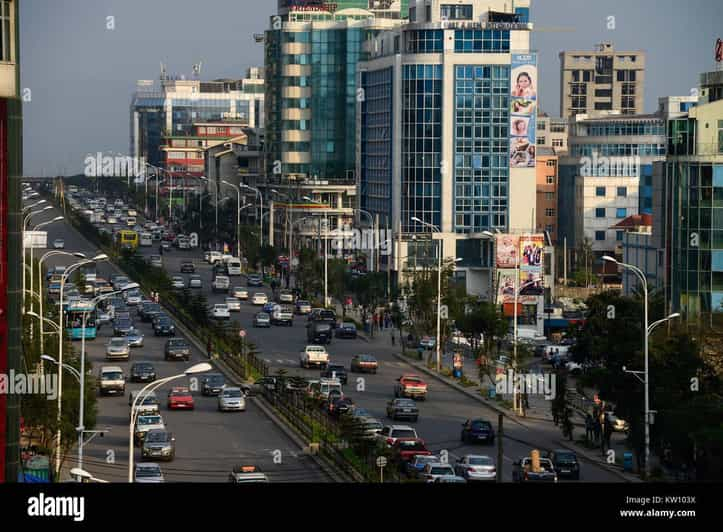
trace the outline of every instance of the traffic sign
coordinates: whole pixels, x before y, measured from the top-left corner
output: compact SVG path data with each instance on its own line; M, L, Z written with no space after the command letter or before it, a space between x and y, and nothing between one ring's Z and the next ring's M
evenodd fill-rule
M384 468L387 464L387 458L383 456L379 456L376 460L376 465L381 468Z
M239 332L239 337L244 338L245 338L246 334L246 331L242 329Z

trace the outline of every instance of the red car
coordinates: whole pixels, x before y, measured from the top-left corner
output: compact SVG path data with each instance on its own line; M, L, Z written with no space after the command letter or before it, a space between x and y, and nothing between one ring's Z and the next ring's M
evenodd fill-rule
M424 440L417 438L401 438L396 440L396 441L392 447L392 455L395 461L405 463L412 459L417 455L430 455L433 453L427 449Z
M414 399L425 400L427 395L427 385L419 375L406 374L397 379L394 391L395 397L406 397Z
M194 400L188 387L174 387L168 394L168 409L194 409Z

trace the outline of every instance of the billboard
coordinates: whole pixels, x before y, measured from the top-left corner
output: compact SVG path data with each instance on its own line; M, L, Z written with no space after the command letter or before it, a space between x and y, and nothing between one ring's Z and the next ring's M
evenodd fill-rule
M539 234L535 235L525 235L521 237L519 241L521 261L520 268L525 271L542 271L544 264L544 235Z
M496 267L501 269L512 268L517 268L518 264L519 248L519 237L515 235L503 234L498 234L496 237L495 247L496 253Z
M505 234L496 235L497 299L497 304L509 304L514 302L516 286L518 303L523 304L537 304L540 297L544 297L544 234L515 235Z
M511 71L510 126L510 168L534 168L536 159L536 126L537 104L537 85L538 81L537 68L537 54L512 54Z

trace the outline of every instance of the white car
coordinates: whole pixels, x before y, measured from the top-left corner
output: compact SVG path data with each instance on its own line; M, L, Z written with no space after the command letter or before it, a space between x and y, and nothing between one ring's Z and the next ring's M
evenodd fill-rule
M383 427L381 431L377 434L377 438L389 446L393 446L397 439L405 438L418 438L416 430L410 426L402 425L388 425Z
M253 296L252 300L252 304L255 305L264 305L268 303L268 298L266 294L264 293L255 293Z
M240 300L248 300L249 296L249 293L247 289L242 287L234 287L233 291L232 292L232 296Z
M294 297L293 293L289 290L281 290L279 293L279 302L282 303L293 303L294 301Z
M53 241L53 245L54 249L64 249L65 247L65 243L64 239L56 239Z
M456 475L464 478L469 481L496 481L497 473L495 463L489 456L481 455L466 455L458 459L454 467Z
M317 345L307 345L304 350L300 354L300 367L304 368L308 368L312 365L316 365L324 369L325 369L329 362L329 355L325 348L325 347Z
M137 464L135 468L135 483L164 483L165 481L160 467L157 463L143 462Z
M200 275L195 274L190 276L189 281L189 288L202 288L202 279Z
M215 304L211 311L211 317L214 319L230 319L230 312L228 306L225 304Z
M184 289L185 287L185 282L183 278L183 277L178 276L174 276L172 279L172 288L177 289Z
M234 297L228 297L225 299L225 303L230 311L233 312L240 312L241 308L241 305L240 300Z
M118 223L118 219L114 216L109 216L107 219L107 223L111 225L116 224Z
M218 411L245 411L246 409L245 397L241 389L237 387L224 387L218 397Z
M421 478L430 483L433 482L442 477L456 476L454 468L451 465L442 463L427 463L420 475Z
M630 428L628 422L622 419L617 417L613 412L607 412L606 416L608 420L611 424L614 431L619 432L627 432Z
M213 265L214 264L218 261L220 261L222 257L222 253L215 251L209 251L208 254L205 258L206 261Z

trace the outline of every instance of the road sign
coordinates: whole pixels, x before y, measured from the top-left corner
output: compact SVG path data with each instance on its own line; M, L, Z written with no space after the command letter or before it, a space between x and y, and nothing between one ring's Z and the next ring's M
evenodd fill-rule
M299 259L297 258L293 258L291 262L292 267L298 267L299 263Z
M242 330L239 331L239 337L244 338L245 338L246 334L246 331L242 329Z
M384 468L387 464L387 458L383 456L379 456L376 460L376 465L381 468Z

